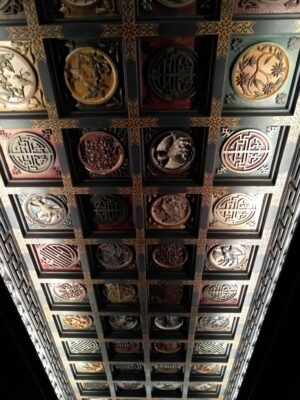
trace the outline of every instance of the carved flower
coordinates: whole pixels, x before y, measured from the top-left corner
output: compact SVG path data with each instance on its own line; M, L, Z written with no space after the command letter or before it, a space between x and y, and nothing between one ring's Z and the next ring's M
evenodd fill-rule
M270 83L266 83L263 87L263 89L262 89L264 94L266 95L270 95L274 89L275 85L275 83L273 82L268 82Z
M300 37L293 36L295 37L290 37L288 41L287 48L290 50L295 50L300 48Z
M279 104L285 104L287 100L287 94L283 92L279 93L276 97L276 103Z
M232 38L231 45L231 49L235 52L240 52L243 48L243 40L239 38L234 38L233 40Z
M280 62L274 64L272 67L271 72L272 70L272 75L275 77L277 77L281 75L286 69L283 65L283 64L280 60Z
M235 94L234 93L230 93L226 95L225 98L225 104L235 104L237 99Z
M241 72L237 77L236 80L237 85L241 86L241 87L247 84L248 84L249 80L249 78L250 78L248 73Z

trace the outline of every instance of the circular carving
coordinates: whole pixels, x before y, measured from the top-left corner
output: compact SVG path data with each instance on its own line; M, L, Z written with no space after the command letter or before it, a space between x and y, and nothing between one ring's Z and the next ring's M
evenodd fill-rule
M86 170L95 174L104 175L110 174L119 169L122 165L124 161L124 150L122 144L113 136L105 132L90 132L81 136L78 146L78 152L80 160L83 164Z
M141 365L137 364L121 364L117 366L114 368L123 373L130 373L134 372L135 373L141 373L139 372L143 371L143 367Z
M100 353L100 350L99 345L96 341L88 340L71 340L69 345L71 353L80 354L89 354Z
M182 285L175 284L173 285L159 284L157 285L152 285L150 288L150 297L151 303L158 304L171 304L176 305L181 303L183 299L184 290L184 286Z
M47 140L40 136L39 135L27 132L22 132L12 136L9 140L7 146L7 153L10 160L17 168L30 173L42 173L51 169L55 161L55 154L54 150Z
M64 76L66 84L73 97L80 102L89 105L99 105L108 101L114 94L118 86L118 74L117 69L113 61L106 53L99 49L91 47L84 47L73 50L66 58L65 63Z
M140 390L144 388L144 384L143 383L127 382L118 382L117 385L120 389L127 390Z
M68 210L66 205L57 197L52 195L44 195L46 196L38 195L30 195L26 200L24 206L26 214L30 218L35 222L43 226L52 225L50 226L59 225L66 218L68 214Z
M51 244L49 245L43 245L37 249L38 251L40 262L48 267L58 269L69 269L76 266L79 262L78 254L74 246L58 244Z
M123 354L129 354L136 353L140 352L140 345L139 343L131 342L114 342L113 345L114 350L116 353Z
M222 284L206 285L203 290L203 293L205 298L214 302L225 302L234 299L237 294L238 290L238 286L234 284L229 284L225 283L227 284Z
M246 260L247 256L246 251L244 247L239 245L217 245L211 249L208 255L208 259L211 265L212 265L218 269L223 270L231 270L238 269Z
M195 3L195 0L156 0L160 3L168 7L173 8L179 8L187 6L192 4Z
M149 88L157 97L167 101L173 101L185 99L193 96L196 92L199 81L200 74L199 67L199 61L197 53L188 47L178 46L173 46L158 51L150 61L147 75Z
M223 196L214 204L213 209L213 214L216 219L220 222L227 225L239 225L244 224L252 219L255 214L256 210L255 198L248 194L244 193L236 193Z
M104 383L96 382L84 382L83 381L82 386L85 390L107 390L108 388L108 384Z
M98 362L81 362L76 364L77 370L81 372L88 373L100 373L104 371L104 368L102 364Z
M103 293L109 302L114 303L135 303L137 300L137 291L135 286L128 284L104 284Z
M208 383L203 383L199 384L194 384L189 386L189 389L192 391L215 391L217 389L217 385L216 384Z
M99 0L63 0L65 3L71 6L81 8L92 7L98 4L96 3L99 3Z
M158 328L164 330L176 330L183 326L184 320L183 318L175 315L171 315L167 316L163 316L155 317L154 320L154 325Z
M224 342L208 341L204 341L200 342L195 345L194 352L197 354L224 354L226 350L226 345Z
M217 364L202 364L200 365L193 365L192 370L193 373L209 375L218 374L220 373L220 366Z
M171 354L176 353L181 350L181 343L171 342L155 342L153 345L154 349L158 352L166 354Z
M174 174L182 173L188 170L194 160L196 152L194 141L190 135L183 131L172 131L174 130L164 132L154 138L150 146L150 160L157 169L165 173Z
M181 388L181 384L175 383L155 383L154 385L153 383L153 388L160 390L164 390L167 391L172 390L176 390Z
M177 269L182 268L188 259L188 253L185 246L181 245L171 244L166 245L160 245L155 248L152 254L153 261L161 267L171 269Z
M106 243L98 246L96 254L97 260L108 270L116 270L124 268L131 264L133 260L133 254L131 250L128 246L124 245L114 244L110 243Z
M109 317L109 324L111 325L113 329L118 330L131 330L137 327L138 325L138 319L135 317L123 315L113 315Z
M156 365L152 368L154 368L155 372L159 373L168 374L176 374L181 371L181 367L179 366L174 365L170 364L164 364L162 365Z
M63 321L64 325L71 329L75 329L79 330L88 329L92 327L93 323L93 321L91 317L87 315L79 315L81 314L76 315L72 314L73 315L67 315L63 316Z
M21 54L10 48L4 47L0 47L0 80L1 84L0 97L0 101L7 104L21 104L31 99L35 94L37 86L37 81L35 73L31 65Z
M163 227L178 227L186 222L190 216L191 212L191 208L188 199L183 195L177 194L175 195L164 195L157 198L152 204L150 210L152 218L159 224Z
M119 225L123 223L128 219L129 215L129 206L126 200L120 196L116 195L96 195L91 197L93 219L95 223L103 224L108 225Z
M226 329L226 328L230 326L230 319L228 316L218 315L211 315L209 316L203 316L199 318L198 327L201 329L215 331L222 331Z
M55 284L53 287L53 291L56 296L62 300L68 302L68 301L73 302L80 302L85 299L86 295L86 290L84 286L78 283L61 283L59 284Z
M233 68L232 75L232 83L237 94L246 99L257 100L268 98L278 92L286 80L289 72L289 64L288 57L283 48L278 45L271 42L261 42L246 49L238 58Z
M258 170L268 157L270 152L270 142L266 135L261 131L253 129L246 129L237 132L229 137L224 144L221 151L221 157L224 165L228 170L239 173L247 173L253 171Z

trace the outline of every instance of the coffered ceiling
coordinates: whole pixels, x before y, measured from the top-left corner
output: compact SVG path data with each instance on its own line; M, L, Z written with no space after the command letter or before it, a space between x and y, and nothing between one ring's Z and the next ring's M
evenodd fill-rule
M299 207L299 95L300 1L227 0L223 1L198 0L53 0L0 0L0 104L1 210L0 219L1 273L59 399L108 399L195 398L232 400L236 398L291 238Z

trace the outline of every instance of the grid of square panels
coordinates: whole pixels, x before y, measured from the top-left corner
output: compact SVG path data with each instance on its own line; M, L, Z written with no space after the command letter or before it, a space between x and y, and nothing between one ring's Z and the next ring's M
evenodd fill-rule
M25 243L31 273L44 308L51 317L50 325L77 397L87 399L100 397L119 398L209 398L224 395L231 368L262 259L261 246L274 222L273 198L283 187L277 176L288 170L287 145L292 117L277 121L269 115L294 112L298 94L299 38L288 32L283 36L271 30L265 36L258 32L265 21L258 19L255 30L249 26L239 2L185 1L89 1L86 7L74 0L39 3L30 0L13 13L18 23L13 40L0 42L0 53L8 62L0 68L13 68L15 75L6 78L11 91L2 95L3 128L0 132L1 181L12 219L20 233L20 242ZM244 83L237 84L245 69L257 64L257 53L262 53L271 70L260 72L270 78L252 77L257 94L246 93ZM230 25L226 28L227 64L220 60L223 50L217 24L228 25L228 15L239 22L244 35L240 38ZM21 36L27 19L42 33L43 40ZM292 18L292 14L283 14L284 5L275 10L283 18ZM176 31L166 21L171 18L179 25ZM56 24L53 30L47 31L49 21ZM14 126L12 115L17 115L18 121ZM267 10L252 15L253 20Z

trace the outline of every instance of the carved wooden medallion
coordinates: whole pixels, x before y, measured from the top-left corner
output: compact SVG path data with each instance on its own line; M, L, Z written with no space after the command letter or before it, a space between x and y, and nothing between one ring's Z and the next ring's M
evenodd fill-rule
M68 213L67 207L58 197L51 195L39 196L41 195L30 195L26 200L24 206L26 214L30 218L35 222L43 226L53 226L58 225L67 217Z
M258 100L267 98L278 92L286 80L289 72L289 64L288 57L284 49L272 42L262 42L246 49L238 58L233 68L232 75L232 84L237 94L246 99L254 100Z
M109 284L105 284L103 289L103 293L109 302L114 303L133 303L137 302L137 290L135 286L134 285L126 284L121 284L107 283Z
M181 343L173 342L155 342L153 345L154 348L157 352L167 354L171 354L179 352L181 349Z
M245 129L247 130L242 130L235 133L228 138L222 147L221 154L222 161L224 165L228 170L239 173L246 173L257 170L261 167L268 157L271 149L270 141L264 133L255 129Z
M76 364L76 369L81 372L86 373L100 373L104 371L104 365L98 362L81 362Z
M181 245L173 244L167 244L165 245L160 245L155 248L152 254L153 261L157 264L162 268L171 269L178 269L182 268L188 259L188 253L185 246Z
M48 141L39 135L28 132L22 132L12 136L7 143L7 153L11 162L19 169L34 174L42 173L51 169L55 161L55 151Z
M92 318L88 315L79 315L72 314L70 315L65 315L63 318L63 322L66 327L70 329L82 330L91 328L93 324L93 322Z
M196 93L199 81L199 62L197 53L190 48L182 46L174 46L160 50L150 61L148 69L148 85L154 95L166 101L172 101L184 99L191 97Z
M44 269L77 269L79 262L78 253L74 246L69 245L55 244L51 244L45 245L40 246L37 250L41 264Z
M213 209L213 214L217 221L227 225L240 225L244 224L249 221L253 218L256 212L256 203L255 198L250 195L246 193L236 193L223 196L214 204Z
M151 215L156 222L161 226L166 228L170 228L179 227L187 221L191 213L191 208L188 199L183 195L176 194L172 195L164 195L157 198L152 204L150 209Z
M138 318L130 316L124 315L113 315L109 317L109 323L114 330L131 330L137 327L139 322Z
M65 282L66 283L59 283L54 285L53 287L53 291L56 296L62 300L68 302L81 302L86 296L86 290L84 286L78 283L74 282L69 283Z
M99 49L91 47L76 48L66 57L64 75L66 84L72 95L75 99L82 103L90 105L97 105L102 104L109 100L114 94L118 86L118 74L117 69L113 61L106 53Z
M179 389L181 388L181 384L179 383L164 383L158 382L160 383L155 383L153 384L153 388L160 390L170 391Z
M108 225L119 225L123 223L128 219L129 215L129 206L126 200L122 197L118 195L103 195L99 194L91 197L93 220L96 223Z
M0 47L0 102L11 104L20 104L24 103L33 97L37 88L37 79L34 70L28 61L18 52L8 47Z
M121 143L113 136L105 132L98 131L100 132L90 132L81 136L78 148L79 157L85 168L89 171L95 174L104 175L110 174L119 169L122 165L124 161L124 149Z
M173 330L177 330L181 328L184 322L184 318L174 315L170 315L166 316L162 316L156 317L154 319L154 326L162 330L169 330L169 331Z
M211 265L218 269L223 270L236 270L240 268L246 260L247 256L246 250L244 246L236 245L217 245L212 248L209 253L208 259Z
M129 247L125 245L114 244L110 243L104 243L99 245L97 249L96 256L101 265L105 267L106 270L117 270L122 269L126 267L132 263L133 259L133 253Z
M185 132L176 130L164 131L159 135L155 136L150 146L150 159L153 164L159 171L170 174L179 174L188 170L193 162L196 154L195 144L192 137Z

